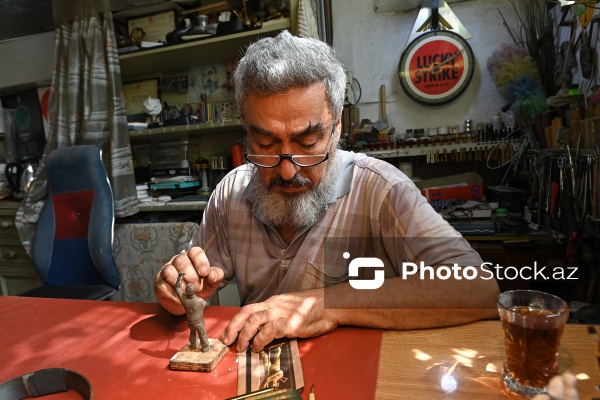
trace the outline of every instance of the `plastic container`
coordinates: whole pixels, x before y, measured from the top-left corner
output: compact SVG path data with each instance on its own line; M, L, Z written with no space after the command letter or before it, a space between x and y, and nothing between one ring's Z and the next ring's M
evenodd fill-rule
M495 222L496 232L502 232L504 229L504 221L507 217L508 211L506 208L497 208L495 211Z
M500 113L499 112L492 116L492 125L495 133L497 130L498 132L501 130L502 126L502 121Z

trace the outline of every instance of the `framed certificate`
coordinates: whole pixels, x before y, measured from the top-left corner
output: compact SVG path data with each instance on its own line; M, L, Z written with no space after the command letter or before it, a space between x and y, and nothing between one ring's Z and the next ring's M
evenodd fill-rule
M143 105L144 100L150 97L155 99L159 98L159 79L149 79L140 81L123 84L123 92L127 115L145 114L145 111Z
M143 29L145 34L143 41L148 42L166 42L166 35L170 32L174 31L176 27L176 19L175 10L168 10L161 12L141 17L136 17L128 19L128 33L131 33L132 29L137 27Z

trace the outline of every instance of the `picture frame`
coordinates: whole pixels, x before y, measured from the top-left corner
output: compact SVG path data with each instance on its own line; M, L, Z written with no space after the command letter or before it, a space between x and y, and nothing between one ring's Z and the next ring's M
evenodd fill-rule
M238 382L237 395L240 396L262 390L286 390L300 390L305 386L297 340L293 339L276 339L268 345L259 353L254 353L250 347L244 352L238 353Z
M143 40L145 42L166 42L166 35L176 29L176 14L175 10L171 9L143 16L128 18L127 23L128 35L135 28L141 28L145 33Z
M143 101L150 97L156 99L160 98L159 89L159 81L158 77L153 79L149 79L126 83L123 84L123 93L126 109L126 113L128 116L133 115L144 114L146 113L143 106Z

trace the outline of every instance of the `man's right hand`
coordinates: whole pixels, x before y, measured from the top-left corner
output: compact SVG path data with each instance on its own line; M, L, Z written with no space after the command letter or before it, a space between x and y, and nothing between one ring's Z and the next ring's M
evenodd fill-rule
M165 309L171 313L177 315L183 315L185 311L174 289L180 272L184 272L186 284L194 284L196 291L196 295L204 299L208 299L214 292L223 279L224 275L223 270L217 267L212 267L209 262L203 249L199 247L193 247L185 253L176 255L166 264L161 269L157 275L154 285L154 290L156 298Z

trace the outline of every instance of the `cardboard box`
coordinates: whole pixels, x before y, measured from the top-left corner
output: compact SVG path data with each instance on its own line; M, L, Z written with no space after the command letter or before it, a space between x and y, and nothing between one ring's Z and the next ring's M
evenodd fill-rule
M429 203L444 200L449 200L456 199L481 201L484 196L484 191L483 180L475 171L461 174L415 182L416 186L420 189L422 194L426 197Z

